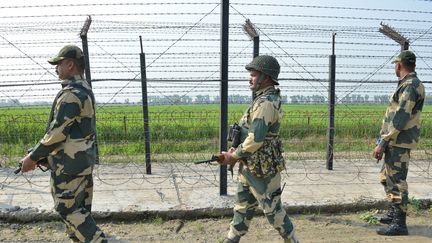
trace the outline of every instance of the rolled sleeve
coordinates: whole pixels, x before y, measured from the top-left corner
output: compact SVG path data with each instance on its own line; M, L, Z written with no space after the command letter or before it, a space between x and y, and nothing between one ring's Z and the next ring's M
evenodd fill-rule
M36 161L42 158L46 157L56 148L63 142L64 142L69 134L70 127L80 113L80 101L72 92L66 92L59 97L55 105L55 108L52 120L44 136L34 148L30 155L30 158Z

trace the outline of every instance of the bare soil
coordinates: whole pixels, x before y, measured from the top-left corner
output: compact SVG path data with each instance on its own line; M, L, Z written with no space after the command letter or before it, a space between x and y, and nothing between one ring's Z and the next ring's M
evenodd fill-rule
M331 215L316 214L300 215L292 215L291 219L295 225L297 233L301 242L348 242L405 242L428 243L432 242L432 209L415 212L409 215L407 220L410 236L397 236L389 237L376 235L375 230L381 225L371 225L360 219L361 213L354 213ZM230 218L210 218L191 220L167 220L158 217L139 221L98 221L98 224L109 237L109 242L221 242L225 236L229 226ZM23 223L0 222L0 242L69 242L64 233L64 224L58 221ZM283 242L276 231L267 222L263 216L258 216L253 219L248 234L242 238L242 242Z

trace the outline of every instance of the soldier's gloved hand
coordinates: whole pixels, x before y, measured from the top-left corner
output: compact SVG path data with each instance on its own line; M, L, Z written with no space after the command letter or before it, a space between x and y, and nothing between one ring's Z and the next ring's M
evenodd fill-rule
M378 160L381 160L383 156L384 150L384 148L378 145L377 145L373 151L373 157Z

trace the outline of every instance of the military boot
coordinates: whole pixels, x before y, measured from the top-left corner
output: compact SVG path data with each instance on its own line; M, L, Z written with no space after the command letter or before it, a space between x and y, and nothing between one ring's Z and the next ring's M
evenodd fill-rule
M387 211L383 216L379 217L379 219L380 223L385 224L391 224L391 223L393 220L395 211L393 207L392 208L391 204Z
M393 220L389 226L390 227L384 228L379 228L377 231L378 234L381 235L395 236L400 235L408 235L408 230L406 224L406 213L404 212L395 212Z
M235 240L229 238L225 238L222 242L223 243L239 243L239 241L235 241Z

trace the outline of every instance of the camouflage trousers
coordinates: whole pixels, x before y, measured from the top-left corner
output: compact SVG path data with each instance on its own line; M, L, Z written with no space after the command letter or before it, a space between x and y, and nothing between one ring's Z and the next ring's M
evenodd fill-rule
M54 172L52 172L50 181L51 187L51 191L54 201L54 210L59 213L66 226L66 232L71 240L74 242L106 242L105 235L97 226L91 214L91 210L93 191L93 181L92 174L83 176L68 175L62 174L58 175Z
M236 201L234 209L234 216L232 221L230 224L230 229L228 234L228 238L235 242L239 241L241 236L245 235L249 228L250 223L259 205L261 207L270 224L275 228L284 239L289 237L291 232L294 230L293 225L281 204L281 176L280 172L267 177L261 177L259 178L255 176L247 170L241 168L239 172L238 181L238 187L236 197Z
M406 212L407 208L408 198L408 185L406 180L408 172L408 168L410 157L410 149L403 148L391 146L388 146L384 153L384 163L380 175L380 181L384 188L388 201L394 209L399 211Z

